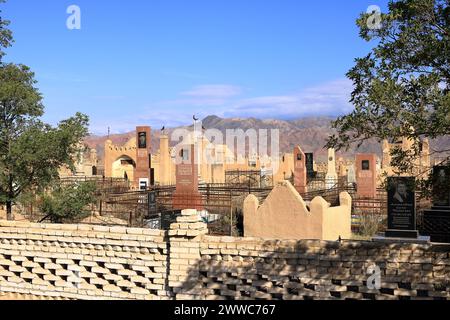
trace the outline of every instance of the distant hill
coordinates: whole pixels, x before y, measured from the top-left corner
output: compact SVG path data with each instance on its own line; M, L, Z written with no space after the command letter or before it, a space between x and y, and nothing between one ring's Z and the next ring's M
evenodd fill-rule
M292 152L295 146L300 145L304 152L314 152L316 160L325 161L328 152L323 148L327 139L333 132L331 126L331 122L335 119L328 117L313 117L294 120L280 120L248 118L221 118L217 116L207 116L203 121L203 126L207 129L217 129L223 132L225 138L225 133L226 129L241 129L245 130L252 129L280 129L280 146L281 152ZM337 154L337 156L352 157L356 153L375 153L381 156L381 144L374 139L366 142L358 149L353 148L347 152ZM84 141L92 148L96 148L100 158L102 158L104 153L104 144L107 138L106 136L89 136ZM125 144L135 133L130 131L129 133L112 135L109 138L116 144ZM432 147L445 148L450 149L450 137L443 137L432 142ZM153 150L159 150L159 142L160 130L152 130L152 144ZM175 128L171 128L166 131L170 134Z
M227 129L232 129L239 128L245 130L253 128L257 130L260 129L280 129L280 150L283 152L292 152L295 146L300 145L304 152L314 152L316 160L325 160L327 156L327 151L324 147L328 138L332 133L331 122L335 119L330 117L311 117L294 120L286 120L262 119L250 118L246 119L238 118L225 119L215 116L209 116L202 121L205 128L215 128L224 131ZM369 141L356 151L360 152L381 153L381 145L375 141ZM346 157L354 154L356 150L350 150L350 152L345 152L337 155Z

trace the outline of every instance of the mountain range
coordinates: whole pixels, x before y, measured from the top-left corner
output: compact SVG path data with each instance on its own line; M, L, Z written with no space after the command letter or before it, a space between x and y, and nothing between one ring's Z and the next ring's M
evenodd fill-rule
M202 120L202 124L205 129L219 129L225 135L226 129L241 129L245 131L249 129L280 129L280 151L284 153L291 153L294 147L299 145L304 152L314 152L316 161L324 161L327 157L327 151L324 147L328 138L333 132L331 122L335 119L328 117L311 117L293 120L280 120L248 118L221 118L217 116L211 115ZM341 156L345 158L353 157L355 153L375 153L381 156L381 144L375 139L367 140L360 148L351 148L346 152L338 152L337 157ZM90 136L85 139L85 143L91 148L96 148L99 158L102 159L104 152L104 144L108 137L106 136ZM117 145L125 144L130 138L135 136L135 131L126 133L110 135L109 138ZM450 148L450 137L443 137L431 142L431 148ZM161 130L152 127L152 150L159 150L159 139ZM169 128L165 131L169 134L177 128ZM192 129L193 126L187 126L182 128Z

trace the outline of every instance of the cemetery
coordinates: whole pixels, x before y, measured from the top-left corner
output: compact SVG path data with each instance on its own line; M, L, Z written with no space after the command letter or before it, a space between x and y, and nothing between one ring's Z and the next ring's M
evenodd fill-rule
M314 153L305 153L300 146L295 147L292 153L279 158L278 172L268 171L261 167L261 162L256 158L256 167L247 157L237 170L234 162L215 162L214 166L206 162L198 162L196 157L201 157L213 147L221 149L228 146L211 146L205 137L192 134L188 145L175 148L169 147L167 134L160 135L160 149L155 154L159 156L158 166L153 166L154 155L150 146L151 127L136 127L136 138L132 138L125 146L113 146L108 139L106 143L104 164L94 163L96 167L102 168L103 175L85 175L86 170L73 174L62 171L66 176L60 180L67 184L90 182L95 184L95 200L86 210L86 219L67 223L96 223L132 227L161 228L163 221L185 209L197 209L209 226L209 231L216 235L241 236L247 235L258 236L266 234L261 225L267 225L273 238L315 239L324 240L351 239L360 233L367 239L378 237L385 232L387 237L425 239L434 242L450 242L449 237L450 228L448 220L449 201L448 186L448 168L443 165L432 167L426 150L420 164L433 172L433 195L426 197L415 191L415 178L392 175L387 179L387 188L383 183L386 171L391 165L387 156L381 163L378 154L356 154L353 160L340 158L336 161L336 152L329 148L326 165L314 161ZM310 227L305 221L294 224L306 228L308 232L292 233L295 219L297 210L302 210L313 216L310 210L322 202L323 210L337 210L343 203L343 193L347 207L344 219L333 214L327 219L321 218ZM39 212L39 204L37 202L20 208L20 215L24 221L45 222L45 215ZM315 233L314 229L324 229L326 224L332 228L341 222L346 226L342 231L334 230L334 237L324 237ZM80 168L92 166L95 152L88 152L90 156L78 163ZM249 216L260 219L256 227L250 227ZM261 218L264 208L270 208L272 217ZM132 159L123 163L123 168L114 164L125 157ZM286 234L272 233L277 228L285 230ZM282 224L284 214L289 214L291 218L286 217L286 228ZM162 151L166 152L166 157L161 157Z
M371 53L362 55L360 46L332 43L311 54L332 52L333 56L324 56L305 79L299 76L317 61L287 57L265 46L257 57L241 45L261 41L258 37L276 15L283 16L279 7L267 7L261 31L241 43L236 39L252 30L240 30L227 36L214 25L218 20L225 27L228 19L220 19L210 13L179 28L178 17L166 17L163 22L176 21L160 41L176 40L159 53L161 44L150 47L125 24L122 28L133 36L119 59L94 27L81 31L81 8L70 5L66 32L80 32L74 50L87 65L79 65L80 80L71 74L64 62L49 70L44 63L27 58L44 72L37 78L31 68L4 57L14 41L9 20L2 19L5 2L0 0L0 300L450 300L450 72L448 1L390 0L382 14L376 5L362 13L356 23L361 38L372 43ZM344 73L346 78L314 84L330 67L335 51L344 46L363 57L354 59L354 66ZM218 32L218 39L225 42L231 37L237 41L216 50L225 56L215 56L200 46L212 41L203 39L198 30ZM276 47L289 44L284 50L296 52L290 40L298 37L283 24L304 20L294 17L268 26L275 32L275 26L284 28ZM195 73L165 70L173 63L198 59ZM176 315L207 315L207 307L179 306ZM55 110L55 100L70 109L76 105L75 115L63 120L58 117L66 113ZM134 52L142 52L138 44L155 54L154 60L138 61ZM91 42L88 48L86 35L101 39L102 48ZM185 42L169 32L184 32ZM44 104L51 103L53 112L44 113ZM281 85L295 93L276 92ZM349 61L343 59L338 67L347 69ZM208 19L210 25L189 28ZM189 40L199 47L191 53ZM67 102L72 94L80 100ZM314 42L325 35L314 34ZM23 31L17 39L28 38ZM43 94L38 87L38 78L42 85ZM340 25L343 33L349 25ZM93 56L83 57L84 50Z
M196 142L182 146L174 156L180 158L173 164L160 164L164 169L174 165L175 185L156 185L154 174L161 176L151 165L152 151L147 142L151 135L150 127L137 127L136 133L137 146L131 144L115 153L119 158L127 149L133 162L130 180L124 178L76 175L65 178L68 183L94 181L97 199L87 210L92 210L83 221L50 224L36 212L32 215L22 214L22 221L0 221L0 289L4 294L47 299L265 299L269 300L314 299L428 299L433 300L448 299L448 278L450 239L450 213L449 172L446 166L432 167L432 195L422 199L416 190L416 178L405 176L390 176L385 187L380 182L381 171L377 166L378 156L374 154L356 154L354 160L337 164L335 150L329 149L325 172L318 172L313 153L304 153L299 145L292 152L292 179L275 180L275 175L263 186L259 170L241 171L236 180L205 184L202 168L194 159L198 155ZM367 289L368 270L375 265L383 273L381 288ZM375 217L375 229L363 237L359 236L368 215ZM106 167L104 172L114 172Z

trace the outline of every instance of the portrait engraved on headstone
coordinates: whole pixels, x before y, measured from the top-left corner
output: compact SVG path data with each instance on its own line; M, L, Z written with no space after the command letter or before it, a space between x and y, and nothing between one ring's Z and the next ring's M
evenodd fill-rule
M387 236L391 236L393 235L401 237L417 237L416 224L416 210L415 187L415 177L389 177L387 185L388 190L388 229Z
M450 207L450 167L442 166L435 166L433 169L433 203L435 206L439 206Z
M365 171L366 171L370 170L370 161L368 160L363 160L362 163L362 170Z
M305 154L306 162L307 174L308 178L312 178L314 175L314 157L313 153L307 153Z
M180 158L183 164L184 163L189 163L190 157L189 150L187 149L181 149L180 152Z
M138 137L138 148L141 149L146 149L147 147L147 133L145 132L139 132Z

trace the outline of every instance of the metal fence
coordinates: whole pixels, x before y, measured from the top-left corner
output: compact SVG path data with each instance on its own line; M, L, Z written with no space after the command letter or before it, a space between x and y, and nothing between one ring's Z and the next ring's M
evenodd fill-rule
M108 223L112 225L118 223L136 227L160 228L165 216L173 214L174 210L173 196L176 189L175 186L160 186L152 187L146 191L130 191L129 183L126 179L95 177L71 177L62 179L61 183L88 182L94 182L97 187L98 202L90 208L91 213L100 217L107 217L112 218ZM226 184L200 184L199 189L200 197L199 201L204 209L203 218L209 225L210 233L220 235L241 235L242 231L243 202L248 195L252 194L259 198L261 204L267 197L274 187L258 187L252 184L244 183ZM322 197L333 206L339 205L339 196L341 192L347 191L352 196L352 228L354 232L360 232L365 217L371 217L380 223L380 232L386 228L387 214L387 192L383 189L377 190L376 198L364 198L358 197L354 186L348 184L346 176L332 182L324 181L321 175L309 181L308 192L301 194L303 199L308 202L318 196ZM423 211L431 207L431 201L422 198L418 192L417 197L417 225L421 234L425 234L430 230L450 229L447 220L443 222L437 218L433 220L423 221ZM26 215L34 221L42 216L38 211L36 205L24 208ZM157 216L149 210L148 195L151 191L155 195ZM177 205L182 207L191 204L193 200L187 196L179 198Z
M61 185L66 185L76 183L90 182L95 184L97 193L102 194L121 193L126 192L130 190L130 183L128 180L121 178L109 178L98 176L93 177L77 176L71 177L65 177L60 179Z

